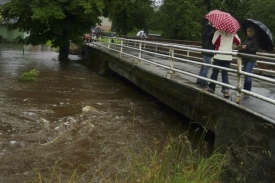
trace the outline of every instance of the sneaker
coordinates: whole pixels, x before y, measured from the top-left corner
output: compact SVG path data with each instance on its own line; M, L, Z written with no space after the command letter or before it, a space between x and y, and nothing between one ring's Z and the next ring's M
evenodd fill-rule
M229 92L225 92L224 94L224 98L229 98L230 97L230 93Z
M203 90L206 91L210 93L214 93L214 91L210 88L208 87Z

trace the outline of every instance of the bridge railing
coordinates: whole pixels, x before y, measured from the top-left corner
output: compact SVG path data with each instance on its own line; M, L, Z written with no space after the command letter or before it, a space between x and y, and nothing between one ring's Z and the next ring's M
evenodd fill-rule
M272 67L269 70L270 66L275 66L275 55L266 53L259 53L256 55L251 55L237 52L237 51L230 52L218 51L206 50L190 45L183 45L158 42L153 42L141 40L134 40L122 38L110 38L108 42L93 42L92 45L101 47L105 49L109 52L117 53L121 57L126 56L131 58L133 63L140 66L141 62L145 62L153 65L167 69L168 73L167 75L170 79L174 79L174 73L180 73L191 77L203 79L210 82L216 83L217 85L224 86L236 91L236 103L240 104L240 99L243 94L249 95L262 100L270 103L275 105L275 100L271 98L249 91L242 89L242 77L247 76L254 78L272 85L272 87L275 87L275 80L270 76L264 76L257 74L249 73L242 71L242 57L249 57L256 58L260 64L267 65L267 69L260 69L264 72L274 76L275 72ZM203 65L214 68L217 68L221 70L225 70L235 75L237 83L236 86L209 79L209 78L202 77L195 73L175 67L175 62L180 62L191 65ZM217 53L221 54L232 55L236 61L235 68L226 68L200 62L196 59L202 59L199 57L202 52ZM154 61L146 59L145 55L149 55L148 54L164 58L165 60L169 60L169 64L165 63L161 63Z

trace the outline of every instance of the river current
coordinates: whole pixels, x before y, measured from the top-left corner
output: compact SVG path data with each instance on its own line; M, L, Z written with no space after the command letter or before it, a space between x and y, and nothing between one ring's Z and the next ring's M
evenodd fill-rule
M111 179L116 173L121 172L127 173L129 166L129 153L137 153L147 148L152 148L156 142L164 143L169 133L177 129L183 133L187 130L188 126L183 124L187 119L163 104L153 97L139 89L119 76L108 77L100 77L85 66L78 63L80 57L70 55L71 63L63 64L57 61L58 53L46 47L24 47L24 53L22 45L0 44L0 176L0 182L7 183L28 182L39 174L48 178L54 172L61 173L66 180L75 169L83 182L102 182L107 179ZM38 80L30 82L19 82L18 79L22 73L27 72L33 69L39 70Z

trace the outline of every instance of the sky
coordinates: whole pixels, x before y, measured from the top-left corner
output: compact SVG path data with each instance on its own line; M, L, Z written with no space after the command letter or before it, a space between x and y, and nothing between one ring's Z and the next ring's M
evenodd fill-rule
M7 2L8 1L10 0L0 0L0 5L1 5Z

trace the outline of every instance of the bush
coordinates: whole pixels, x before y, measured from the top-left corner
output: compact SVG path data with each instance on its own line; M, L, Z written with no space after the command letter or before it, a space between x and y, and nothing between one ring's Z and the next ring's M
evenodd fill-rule
M35 70L37 69L33 69L28 72L24 72L19 78L19 81L33 81L37 80L38 74L39 76L39 71Z

